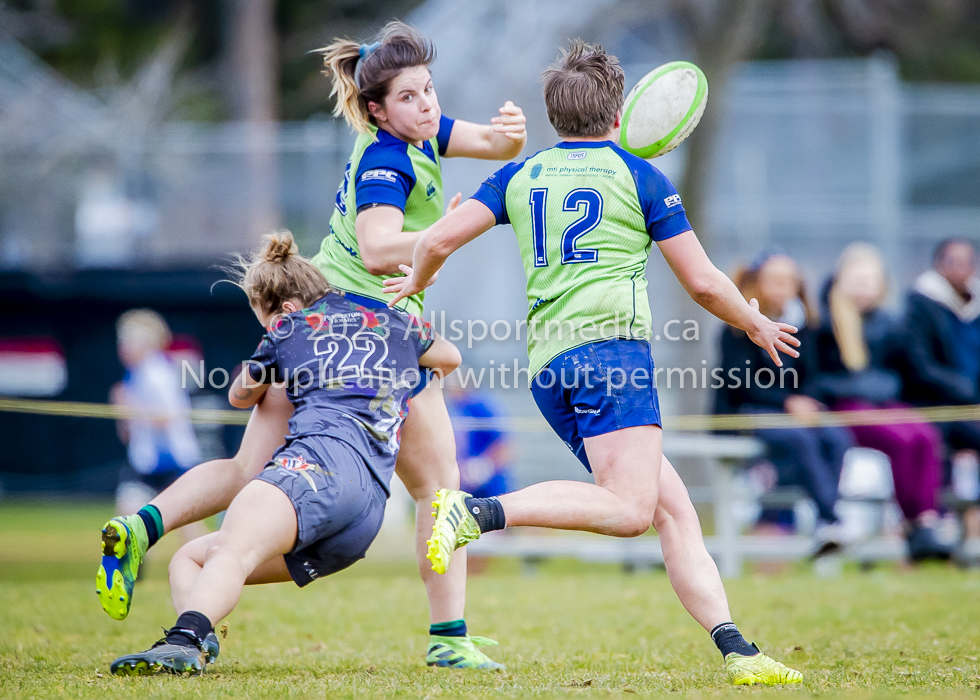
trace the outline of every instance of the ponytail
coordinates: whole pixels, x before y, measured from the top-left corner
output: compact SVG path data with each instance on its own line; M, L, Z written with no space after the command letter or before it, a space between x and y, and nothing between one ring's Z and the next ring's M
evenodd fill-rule
M330 291L330 286L320 271L305 258L300 256L292 235L288 230L265 235L263 247L247 259L239 256L236 267L230 271L233 282L245 292L251 306L266 314L278 313L286 301L298 298L306 307Z
M435 58L435 49L430 41L409 25L396 21L386 25L374 44L362 45L348 39L337 39L317 52L323 55L324 73L332 82L331 96L337 98L333 113L338 117L342 116L352 129L360 133L369 133L375 122L368 108L370 101L381 105L387 96L392 82L404 69L431 65Z
M335 117L342 117L356 132L365 133L370 131L366 106L362 109L360 93L356 80L357 66L361 58L361 46L354 41L338 39L328 46L318 50L323 54L324 72L332 81L331 97L337 97L333 112Z

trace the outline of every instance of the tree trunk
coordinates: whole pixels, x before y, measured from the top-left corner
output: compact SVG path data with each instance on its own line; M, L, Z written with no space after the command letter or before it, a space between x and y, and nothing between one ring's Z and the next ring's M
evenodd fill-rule
M242 195L246 217L242 230L248 246L254 245L262 235L278 227L280 222L279 199L278 132L277 124L278 100L277 40L274 20L275 0L229 0L228 13L229 104L233 119L241 122L244 129L245 149Z

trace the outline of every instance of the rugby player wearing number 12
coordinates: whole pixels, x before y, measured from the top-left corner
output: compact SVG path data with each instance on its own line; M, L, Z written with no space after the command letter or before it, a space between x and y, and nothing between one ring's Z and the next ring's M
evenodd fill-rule
M685 608L709 633L724 657L729 680L736 684L777 684L802 682L802 675L765 655L744 639L733 623L718 570L705 547L697 516L684 483L662 453L662 428L649 343L651 320L645 269L654 241L687 292L708 311L745 332L779 364L778 351L796 357L794 327L771 321L744 300L732 282L709 261L690 226L675 187L656 168L616 146L625 77L615 57L577 40L545 74L545 99L550 121L564 141L521 162L509 164L490 177L470 200L423 233L414 252L414 268L403 267L407 276L384 281L395 301L424 289L451 253L495 225L511 223L517 235L527 277L529 367L534 398L549 423L595 477L595 485L570 481L546 481L498 498L477 499L457 490L441 490L434 504L437 515L428 555L436 572L448 569L454 550L488 531L511 525L583 530L621 537L640 536L653 524L659 533L670 581Z

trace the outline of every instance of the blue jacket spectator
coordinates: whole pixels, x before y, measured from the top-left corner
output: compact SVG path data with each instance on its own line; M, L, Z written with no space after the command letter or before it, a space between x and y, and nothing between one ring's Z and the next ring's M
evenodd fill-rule
M977 275L977 252L972 243L965 239L948 239L939 244L934 255L933 268L919 276L908 298L906 323L908 334L906 340L909 365L905 397L910 402L922 406L980 403L980 279ZM941 425L948 445L954 450L980 450L980 422L959 422Z

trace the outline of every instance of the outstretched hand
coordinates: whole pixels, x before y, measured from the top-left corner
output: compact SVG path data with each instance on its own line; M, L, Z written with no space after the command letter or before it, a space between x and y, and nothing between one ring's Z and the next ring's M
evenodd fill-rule
M514 141L522 141L526 139L526 118L521 108L517 106L509 100L498 110L501 116L491 118L492 130L497 133L502 133L505 137Z
M748 303L756 313L756 322L752 328L746 331L752 341L767 352L778 367L782 367L783 363L779 356L780 352L794 358L799 357L799 352L793 348L801 346L800 342L793 334L798 332L798 328L788 324L772 321L759 311L759 302L754 298Z
M412 267L405 265L399 265L399 269L404 273L405 277L396 277L388 278L383 280L383 292L386 294L395 294L394 298L388 303L388 307L392 308L401 300L405 298L419 293L432 284L436 280L436 275L425 284L420 285L415 278L414 271Z

